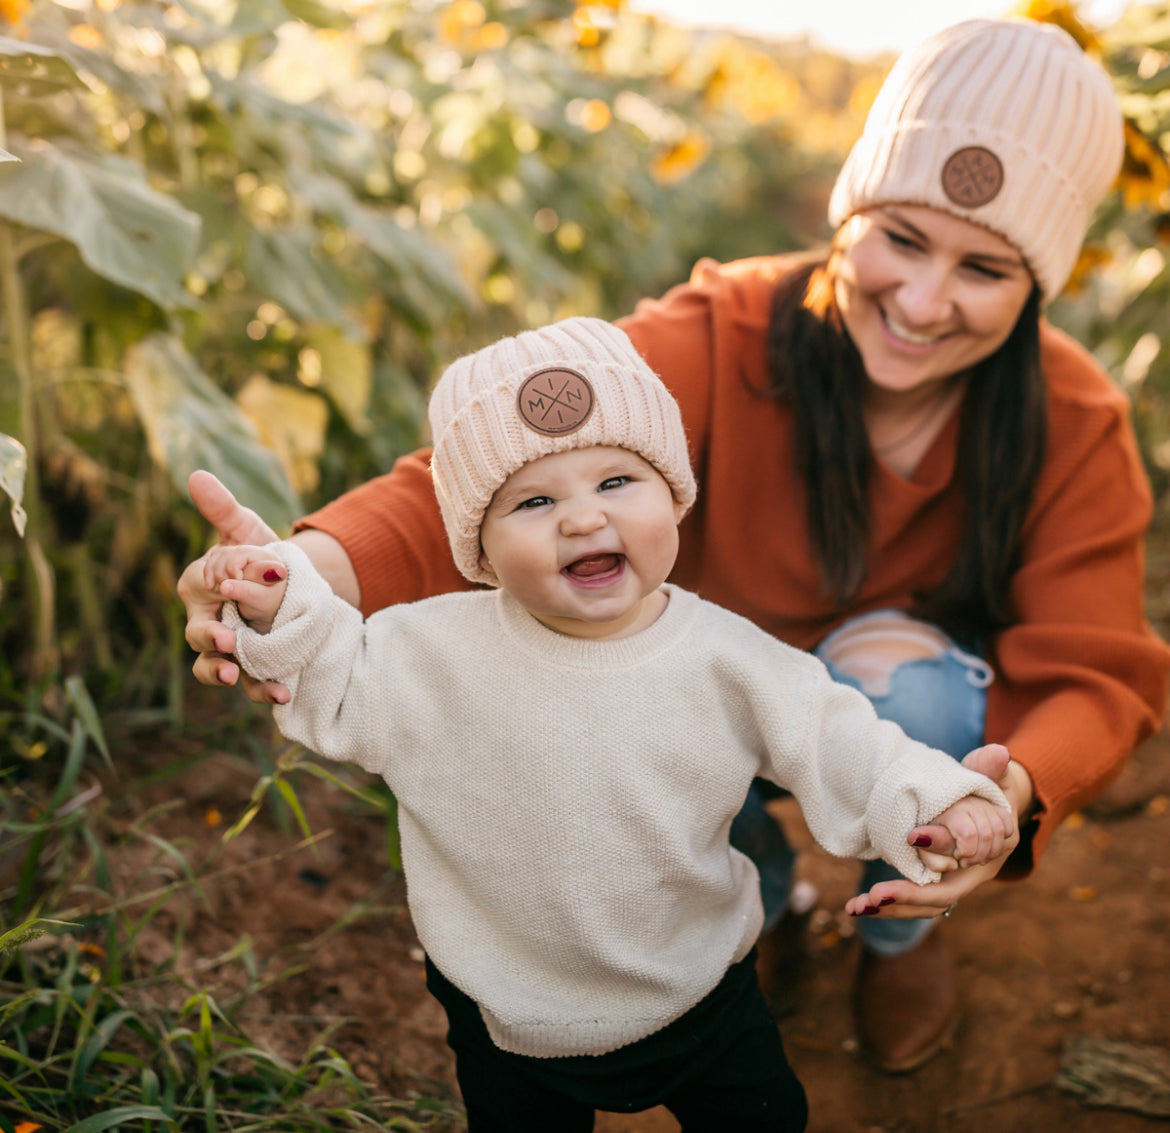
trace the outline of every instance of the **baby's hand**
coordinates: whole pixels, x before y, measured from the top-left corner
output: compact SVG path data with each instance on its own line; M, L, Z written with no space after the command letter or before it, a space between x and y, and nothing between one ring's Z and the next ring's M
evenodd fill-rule
M218 590L224 599L235 602L242 618L257 632L267 633L282 602L287 585L287 569L282 561L264 548L253 546L216 545L207 552L204 563L204 582L209 589Z
M930 826L919 830L935 830L950 837L916 838L912 841L925 868L943 872L984 864L997 858L1004 852L1005 846L1013 845L1018 834L1014 813L973 794L961 799L939 815ZM951 846L951 855L937 852L944 843Z

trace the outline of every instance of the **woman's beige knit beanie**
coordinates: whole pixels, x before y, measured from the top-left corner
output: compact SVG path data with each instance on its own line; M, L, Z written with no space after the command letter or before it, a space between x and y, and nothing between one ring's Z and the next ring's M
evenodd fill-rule
M1108 76L1061 28L1028 20L967 20L940 31L900 56L884 82L860 137L847 159L830 198L829 218L834 227L868 206L899 203L929 206L976 223L1006 238L1023 254L1047 301L1061 291L1076 261L1091 214L1117 178L1124 149L1122 117Z
M456 564L469 580L494 584L495 578L480 567L480 530L485 510L499 486L519 467L548 454L597 445L623 447L639 454L659 471L684 509L692 507L696 493L681 415L673 397L618 327L596 318L574 318L505 339L454 362L439 380L430 399L429 416L434 448L431 465L433 481Z

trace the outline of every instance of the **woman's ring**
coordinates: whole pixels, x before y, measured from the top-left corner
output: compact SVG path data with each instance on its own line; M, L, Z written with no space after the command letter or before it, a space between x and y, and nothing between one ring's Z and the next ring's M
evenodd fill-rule
M950 916L957 906L958 902L954 902L943 911L940 915L941 917L945 918Z

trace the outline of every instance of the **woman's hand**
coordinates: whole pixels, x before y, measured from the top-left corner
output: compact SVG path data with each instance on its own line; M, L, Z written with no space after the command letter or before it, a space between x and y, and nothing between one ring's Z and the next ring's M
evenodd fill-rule
M241 680L248 698L258 703L285 703L288 699L288 689L274 682L258 682L242 673L232 655L236 645L234 633L220 621L223 598L217 587L208 584L206 555L187 566L178 580L177 591L187 610L186 641L199 654L192 668L196 678L201 684L231 686ZM191 498L202 515L214 526L222 545L265 544L274 541L278 536L253 510L241 506L232 493L211 473L200 470L191 474L188 482Z
M939 882L921 886L903 879L878 883L869 892L852 898L845 906L849 915L864 915L898 919L928 918L946 914L963 898L999 873L1019 841L1018 826L1030 813L1035 798L1030 778L1021 765L1012 761L1003 745L989 745L971 752L962 762L962 766L986 775L995 781L1011 803L1017 828L1013 837L1006 839L999 855L983 864L955 869L956 843L946 828L932 825L917 828L908 835L908 843L928 852L919 854L926 866L936 869L945 862L949 870ZM930 839L929 847L922 843L922 839Z

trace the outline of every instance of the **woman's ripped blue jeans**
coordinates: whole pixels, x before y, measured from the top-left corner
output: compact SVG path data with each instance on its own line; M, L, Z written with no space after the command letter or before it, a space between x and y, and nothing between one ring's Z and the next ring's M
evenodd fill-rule
M888 692L869 696L879 716L897 723L910 737L940 749L958 760L983 743L987 687L993 676L989 665L950 642L950 648L937 656L904 661L891 672ZM731 843L754 862L759 870L766 929L772 927L782 914L791 887L795 856L780 826L765 809L765 795L754 785L731 827ZM868 949L883 955L899 955L912 949L934 925L930 919L888 920L881 918L858 918L858 932ZM881 881L902 876L884 861L865 862L859 892ZM860 682L839 670L822 655L823 645L816 652L834 678L860 690ZM881 611L852 620L847 626L887 613Z

